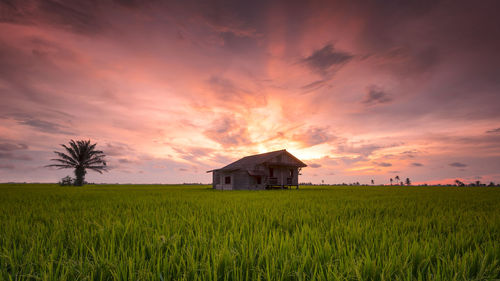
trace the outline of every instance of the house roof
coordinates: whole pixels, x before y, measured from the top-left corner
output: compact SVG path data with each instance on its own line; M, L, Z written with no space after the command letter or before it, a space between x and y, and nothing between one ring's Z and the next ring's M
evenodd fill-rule
M284 149L282 150L274 151L255 155L247 156L240 159L228 165L221 168L208 171L206 172L219 171L233 171L243 169L247 170L252 169L257 165L262 164L276 157L281 154L286 153L298 162L296 165L288 165L291 166L306 167L307 165Z

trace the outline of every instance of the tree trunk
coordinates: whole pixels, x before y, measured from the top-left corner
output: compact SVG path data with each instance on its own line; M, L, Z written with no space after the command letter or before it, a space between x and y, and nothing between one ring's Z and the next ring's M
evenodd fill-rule
M77 186L83 186L84 182L85 175L86 173L85 168L81 167L77 167L75 170L75 177L76 177L74 185Z

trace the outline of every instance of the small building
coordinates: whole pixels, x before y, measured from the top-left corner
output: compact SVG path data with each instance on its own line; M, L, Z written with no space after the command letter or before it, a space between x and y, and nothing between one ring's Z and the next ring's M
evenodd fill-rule
M307 165L284 149L282 150L249 156L245 157L230 164L222 168L208 171L213 173L213 188L222 190L245 189L257 189L288 188L294 186L299 189L298 175L301 169Z

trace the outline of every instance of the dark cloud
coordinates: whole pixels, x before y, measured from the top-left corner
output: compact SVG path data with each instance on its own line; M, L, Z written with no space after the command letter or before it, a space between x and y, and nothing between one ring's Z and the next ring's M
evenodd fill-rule
M333 44L327 44L322 48L313 52L311 55L301 60L308 66L313 70L320 73L320 74L324 75L335 69L336 65L338 67L343 65L350 61L354 56L351 54L343 51L339 51L335 50Z
M452 162L454 163L450 163L449 166L454 167L458 167L460 168L467 167L467 165L459 162Z
M24 118L19 120L18 121L19 124L28 126L45 133L58 134L73 135L76 133L69 131L67 127L62 125L47 121L34 118Z
M497 129L494 129L486 131L486 133L500 133L500 128L495 128Z
M392 164L387 162L374 162L375 165L382 167L388 167L392 166Z
M18 160L28 161L29 160L33 160L33 158L29 156L25 155L21 155L10 153L6 153L0 152L0 159Z
M314 146L319 144L326 143L337 138L330 133L328 128L316 127L309 127L308 129L299 133L292 135L292 139L302 144L303 147L307 147Z
M91 1L55 1L51 0L37 1L19 1L14 0L10 1L4 1L0 2L0 6L5 12L0 13L0 22L6 22L29 25L48 25L75 32L85 34L94 34L102 31L106 24L105 17L99 14L100 8L99 2Z
M339 144L336 151L337 153L358 154L363 156L366 157L370 156L372 153L378 150L390 147L394 147L398 145L396 144L386 145L370 144L366 144L357 146L348 144ZM390 158L390 155L386 155L386 158Z
M214 92L219 94L223 97L229 97L231 96L245 94L245 91L236 86L234 82L232 80L217 76L213 75L207 82L210 86Z
M212 161L217 162L215 163L226 164L231 163L235 161L235 159L230 157L225 156L221 154L215 154L209 159Z
M13 106L7 101L14 100L20 96L35 102L43 104L47 103L42 96L47 93L40 90L35 86L37 77L41 72L44 77L46 77L47 73L41 71L41 62L32 59L32 54L27 54L15 46L5 43L0 37L0 81L5 82L4 89L0 89L0 94L5 101L0 106L1 107ZM44 69L51 68L50 64L46 64Z
M323 165L320 164L314 163L307 165L311 168L319 168Z
M181 158L185 160L192 161L196 161L203 157L209 156L209 155L215 150L211 148L199 147L195 147L175 148L176 147L172 148L178 153L179 153Z
M410 164L415 167L420 167L425 166L421 163L415 162Z
M326 85L327 80L318 80L303 86L300 89L302 90L302 94L306 94L310 92L312 92L318 90L322 88Z
M363 104L368 105L372 105L379 104L388 103L392 101L392 99L390 95L378 88L373 86L372 88L371 86L365 98L362 102Z
M337 160L338 159L333 158L329 156L324 156L318 160L321 164L322 165L331 166L335 166L339 164Z
M20 150L24 150L28 149L28 145L27 145L23 143L15 143L17 144L11 143L0 143L0 151L9 151Z
M409 151L405 151L401 153L402 158L415 158L415 154L419 153L418 152L417 150L407 150Z
M215 75L213 75L206 82L208 85L214 98L216 98L218 104L224 106L233 108L236 107L252 107L264 105L266 104L267 100L265 95L257 90L250 90L243 87L239 85L231 79Z
M246 125L242 120L238 120L232 116L226 116L219 119L214 122L212 127L204 131L204 135L214 141L220 144L224 147L229 147L241 145L247 145L251 143L251 141Z
M101 150L108 156L129 156L134 153L134 151L131 147L126 144L122 143L108 143L102 147L102 148L98 146L96 147Z
M10 164L0 164L0 169L12 170L15 169L15 166L14 166Z
M367 160L367 158L363 156L359 156L357 157L341 157L340 159L344 164L349 165L359 162Z

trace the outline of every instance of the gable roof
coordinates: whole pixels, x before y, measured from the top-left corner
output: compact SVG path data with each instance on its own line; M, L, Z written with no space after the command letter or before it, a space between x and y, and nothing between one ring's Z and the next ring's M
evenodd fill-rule
M247 156L240 159L228 165L221 168L208 171L206 172L219 171L233 171L243 169L247 169L251 168L252 169L257 165L262 164L284 153L286 153L298 162L298 167L306 167L307 165L303 162L284 149L282 150L274 151L255 155Z

